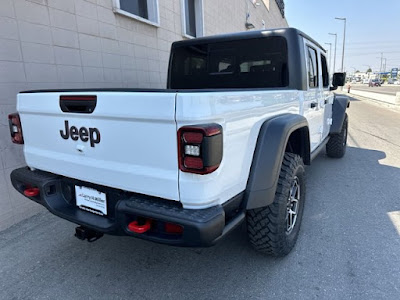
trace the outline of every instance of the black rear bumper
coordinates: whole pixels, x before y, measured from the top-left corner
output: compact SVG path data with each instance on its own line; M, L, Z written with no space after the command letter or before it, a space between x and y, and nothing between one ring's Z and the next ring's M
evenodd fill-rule
M77 180L37 170L33 171L26 167L12 171L11 180L15 189L23 195L26 188L31 187L39 188L40 195L28 198L44 206L53 214L72 222L102 233L117 235L127 235L162 243L179 246L211 246L218 240L242 221L245 215L242 209L242 194L235 197L222 206L219 205L204 209L184 209L179 202L162 199L128 192ZM82 210L76 206L74 185L90 187L105 193L107 197L107 216L101 216ZM128 224L140 218L152 219L152 225L150 230L140 234L128 230ZM177 224L183 227L183 234L173 234L165 232L165 223Z

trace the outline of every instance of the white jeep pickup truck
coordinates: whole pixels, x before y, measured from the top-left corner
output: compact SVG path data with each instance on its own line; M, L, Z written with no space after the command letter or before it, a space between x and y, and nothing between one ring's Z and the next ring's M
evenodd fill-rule
M176 42L172 45L167 86L166 90L124 89L39 90L20 92L17 98L17 113L9 116L10 129L13 142L23 144L27 167L14 170L10 176L15 189L30 199L44 206L53 214L78 224L75 235L80 239L95 240L105 234L126 235L171 245L190 246L211 246L246 219L250 243L260 252L277 256L287 255L294 246L298 235L305 202L305 168L324 147L329 157L342 157L346 151L348 98L333 95L332 90L344 85L345 73L335 73L331 85L325 51L317 42L297 29L288 28L247 32L207 37Z

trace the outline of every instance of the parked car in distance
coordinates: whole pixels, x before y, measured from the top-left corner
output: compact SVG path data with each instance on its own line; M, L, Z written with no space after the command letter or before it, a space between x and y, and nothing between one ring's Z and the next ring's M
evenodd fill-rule
M381 86L381 81L378 79L371 79L369 82L369 87L380 86Z
M387 81L388 84L399 84L397 79L395 78L389 78Z
M368 84L369 83L369 79L363 79L362 83L364 84Z

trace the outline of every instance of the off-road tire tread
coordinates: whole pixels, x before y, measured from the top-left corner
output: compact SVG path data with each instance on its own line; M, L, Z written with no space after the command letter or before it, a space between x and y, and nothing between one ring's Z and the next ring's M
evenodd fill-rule
M340 133L331 135L331 136L326 146L326 152L329 157L334 158L342 158L346 151L347 142L344 146L343 143L345 137L346 139L344 132L345 129L348 130L348 117L346 113L345 118L342 127L342 129Z
M300 165L304 166L302 158L296 154L286 152L283 159L281 170L279 176L277 188L274 201L271 205L265 207L248 210L247 215L247 221L248 237L251 244L256 250L265 254L273 256L283 256L289 253L294 246L295 242L290 246L286 241L285 233L286 227L285 220L281 220L279 216L283 214L278 210L285 209L292 178L297 167ZM283 202L285 205L278 205Z

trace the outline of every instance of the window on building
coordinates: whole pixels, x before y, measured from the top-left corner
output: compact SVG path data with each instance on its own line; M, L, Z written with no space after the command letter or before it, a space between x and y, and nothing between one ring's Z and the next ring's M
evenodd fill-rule
M182 0L182 7L183 15L182 13L183 32L184 36L193 37L199 37L203 35L203 0Z
M262 0L265 5L269 11L270 8L270 0Z
M114 11L123 15L137 19L150 24L158 26L159 25L158 0L114 0L115 2L114 7Z
M322 73L323 87L329 87L329 74L328 70L327 61L325 56L321 54L321 61Z
M314 88L318 87L318 71L317 54L316 50L310 47L307 47L307 62L308 68L309 86L310 88Z

